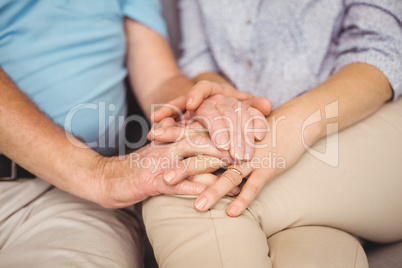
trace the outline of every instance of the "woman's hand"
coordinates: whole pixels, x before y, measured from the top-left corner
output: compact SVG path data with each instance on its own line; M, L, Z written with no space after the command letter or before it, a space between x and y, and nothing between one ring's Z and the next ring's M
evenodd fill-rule
M272 104L266 97L257 97L242 91L237 90L227 83L218 83L204 80L199 82L184 96L179 97L171 101L164 107L154 112L151 117L152 121L159 122L165 118L170 117L175 117L179 116L179 111L184 112L185 110L190 111L194 111L199 108L199 107L204 100L212 96L219 94L229 98L234 98L258 110L262 115L267 116L269 115L272 109Z
M215 183L199 196L195 202L196 210L205 211L210 208L234 186L239 186L245 180L242 190L237 198L229 205L226 213L230 216L239 216L255 198L268 181L297 162L307 148L326 135L330 135L331 131L338 131L363 119L376 111L388 100L392 97L392 89L387 79L381 71L370 65L362 63L353 63L342 68L323 83L311 90L291 100L277 108L267 119L269 128L266 136L262 141L256 143L256 152L254 157L251 161L237 164L228 169ZM185 178L186 174L176 170L176 177L167 183L173 185ZM327 127L335 123L337 128L333 130ZM316 114L317 118L313 118Z
M185 120L196 121L200 122L208 131L215 146L220 149L229 150L232 157L241 161L251 159L254 154L254 141L263 139L266 132L266 123L264 115L269 115L272 106L268 99L264 98L255 97L249 94L239 91L228 85L202 81L197 84L185 97L181 97L173 101L167 106L159 110L152 115L156 123L166 119L166 116L176 116L179 110L183 110L186 102L187 113L183 116ZM153 138L158 141L169 141L162 135L150 135L149 138ZM165 135L170 136L165 130ZM178 110L171 107L178 107ZM157 129L154 125L153 130ZM254 106L261 110L252 107Z
M235 187L242 185L240 193L230 205L227 209L227 214L234 217L240 215L256 197L267 182L280 173L291 166L301 157L305 150L305 144L310 145L322 135L321 128L316 128L314 125L303 130L307 138L302 143L302 126L305 118L299 115L298 106L285 105L268 117L267 121L270 130L262 141L256 143L256 147L255 156L249 161L235 164L229 167L212 186L208 187L196 200L194 204L195 208L200 211L206 211L212 207L218 200L224 196ZM173 173L176 175L174 179L170 179L167 183L173 185L187 177L186 172L180 169L172 169Z

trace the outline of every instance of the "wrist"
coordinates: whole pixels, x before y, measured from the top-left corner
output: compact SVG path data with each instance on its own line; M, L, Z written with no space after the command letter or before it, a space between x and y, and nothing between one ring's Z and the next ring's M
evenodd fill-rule
M286 133L289 137L292 136L300 141L300 145L305 145L310 146L326 135L326 122L325 118L322 114L324 107L320 107L312 105L300 97L296 97L282 105L273 111L271 115L267 117L270 128L274 127L275 132L278 128L282 128L284 130L279 130L279 133Z
M206 72L202 73L193 78L193 82L196 83L200 82L201 81L205 81L214 82L220 84L225 84L232 85L232 84L216 72Z
M57 187L76 196L99 204L99 199L101 188L102 168L106 158L89 148L73 148L62 161L59 161L59 168L57 168L58 175L56 175L59 179L52 181L53 178L50 178L49 182L53 184Z

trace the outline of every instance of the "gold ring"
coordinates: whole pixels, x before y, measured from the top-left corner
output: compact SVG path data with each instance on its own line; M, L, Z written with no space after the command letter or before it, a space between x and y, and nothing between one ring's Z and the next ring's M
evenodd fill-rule
M241 176L242 179L243 177L243 176L242 172L235 168L229 168L226 170L231 170L235 172Z

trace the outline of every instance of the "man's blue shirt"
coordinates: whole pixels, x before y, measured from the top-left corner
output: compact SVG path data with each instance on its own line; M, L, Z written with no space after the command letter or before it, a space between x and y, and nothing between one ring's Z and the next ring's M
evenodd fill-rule
M0 65L13 80L35 103L42 110L56 123L88 142L99 142L98 137L109 134L108 125L120 116L125 116L126 111L124 81L126 74L125 62L126 42L123 21L124 16L137 20L165 36L166 32L164 23L161 17L161 8L158 0L11 0L1 0L0 5Z

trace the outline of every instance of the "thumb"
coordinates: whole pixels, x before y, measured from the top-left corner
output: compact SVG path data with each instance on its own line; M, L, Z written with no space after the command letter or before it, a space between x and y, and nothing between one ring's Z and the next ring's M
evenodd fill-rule
M271 113L272 109L272 104L267 98L263 97L254 97L250 99L245 101L245 103L258 110L265 116L267 116Z
M159 122L164 119L168 117L174 117L181 116L182 112L185 110L186 102L186 96L181 96L177 98L164 105L160 109L156 111L151 114L151 120L154 122Z

